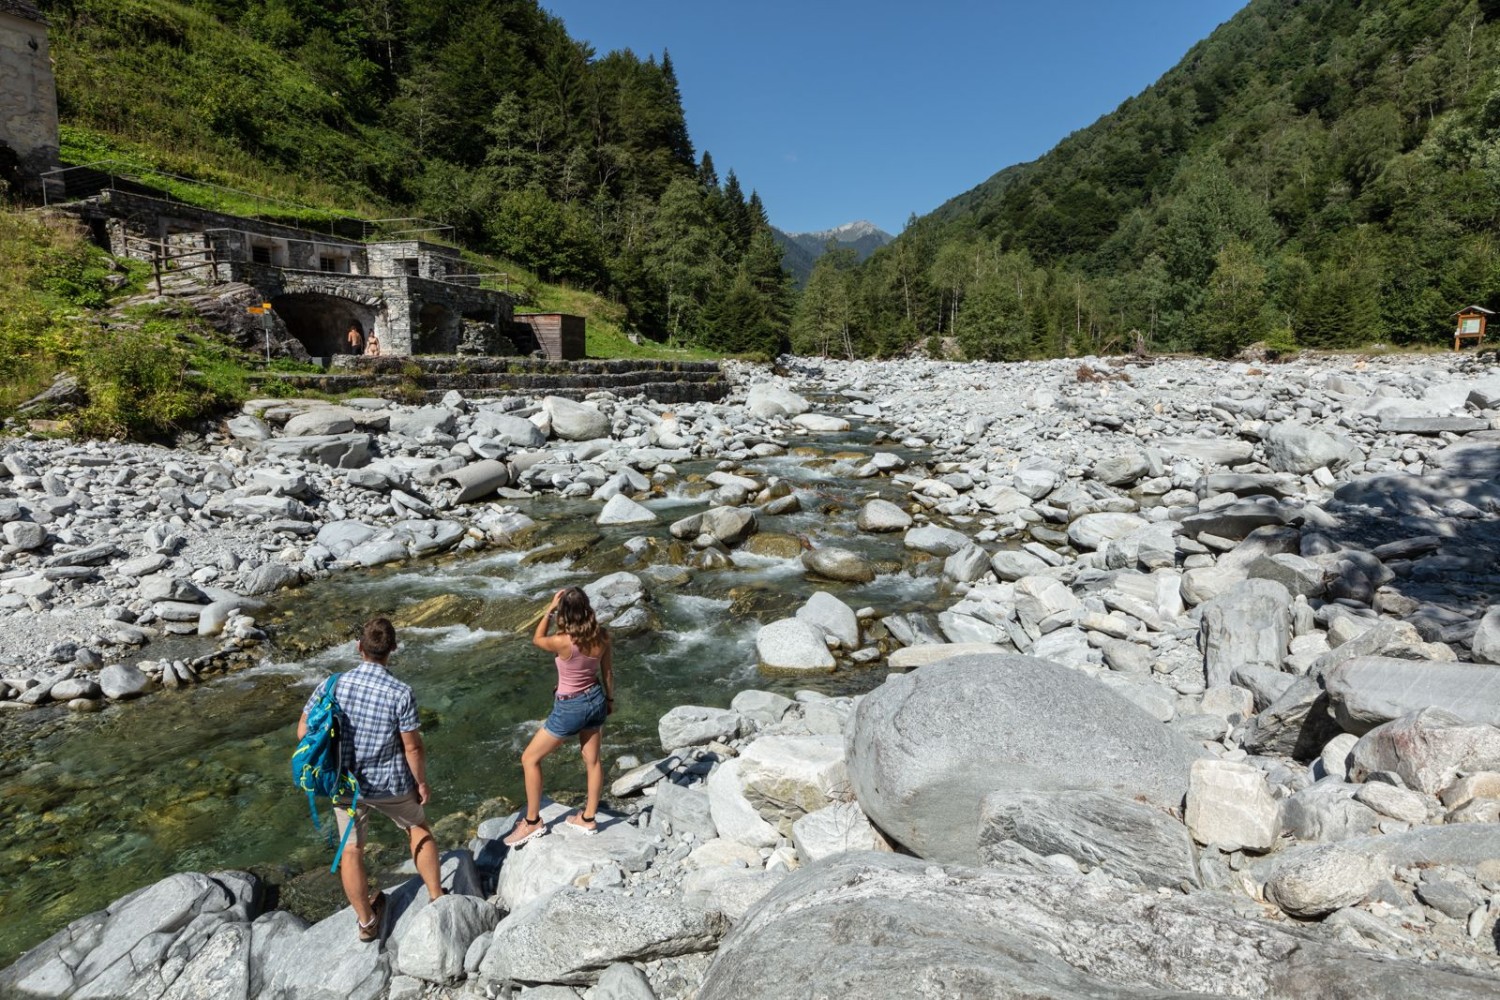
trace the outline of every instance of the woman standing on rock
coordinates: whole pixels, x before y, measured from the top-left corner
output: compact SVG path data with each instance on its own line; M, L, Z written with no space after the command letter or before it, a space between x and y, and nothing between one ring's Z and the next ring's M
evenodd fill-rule
M587 778L586 807L568 817L566 824L588 835L596 831L595 818L604 778L600 754L602 725L613 709L612 647L608 632L599 625L586 593L578 587L557 591L547 611L537 623L533 636L534 646L554 654L558 680L552 712L521 755L527 802L525 812L503 843L513 848L547 832L539 813L543 787L541 762L568 739L578 735Z

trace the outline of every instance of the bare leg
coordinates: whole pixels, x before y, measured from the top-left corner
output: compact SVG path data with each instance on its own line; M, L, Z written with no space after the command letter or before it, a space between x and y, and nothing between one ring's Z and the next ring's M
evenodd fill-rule
M583 816L592 818L596 816L598 806L602 791L604 776L601 757L602 733L601 729L585 730L579 735L581 755L585 766L587 785L587 795Z
M410 828L409 832L411 851L415 865L429 893L430 898L435 899L442 895L439 855L430 827L425 825Z
M522 755L522 764L527 803L526 812L522 819L529 819L539 816L540 802L543 791L543 778L540 765L544 759L562 745L562 741L551 734L544 727L537 731Z
M368 878L362 849L352 836L344 849L340 866L340 874L341 882L347 898L355 912L357 921L362 924L368 924L375 915L368 896Z

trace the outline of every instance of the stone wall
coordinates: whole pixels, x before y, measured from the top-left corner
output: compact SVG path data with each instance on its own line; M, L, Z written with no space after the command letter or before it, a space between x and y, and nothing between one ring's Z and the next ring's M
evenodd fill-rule
M18 16L8 11L0 11L0 139L18 154L23 172L34 177L58 164L58 118L55 83L50 59L46 23Z

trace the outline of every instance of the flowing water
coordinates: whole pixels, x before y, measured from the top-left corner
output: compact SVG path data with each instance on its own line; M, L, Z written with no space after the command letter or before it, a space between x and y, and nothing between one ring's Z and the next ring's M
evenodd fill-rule
M326 873L333 851L311 825L306 802L291 782L289 763L298 712L318 678L353 665L353 625L379 612L397 619L401 644L391 669L416 689L435 797L429 808L441 846L461 846L479 818L503 813L522 797L518 755L549 708L555 670L520 627L558 587L586 583L618 568L640 569L623 544L641 533L653 539L652 562L668 563L685 555L666 530L671 521L706 507L699 487L687 482L648 502L662 520L650 526L595 529L596 504L543 498L520 505L544 526L525 551L498 552L318 581L285 599L273 618L274 658L286 659L185 690L110 706L98 715L71 715L57 708L0 714L0 887L0 967L72 919L175 871L251 868L275 884L282 904L316 916L341 902L335 878ZM855 464L804 453L745 464L746 475L783 477L795 485L803 513L762 519L762 529L858 550L890 570L864 586L807 581L795 555L734 552L734 568L696 572L675 588L646 581L658 628L616 641L617 710L605 731L606 768L619 755L658 756L657 720L680 703L723 706L746 687L848 694L868 690L885 678L884 668L843 668L834 674L779 678L760 675L753 639L759 624L790 614L815 589L828 589L853 607L872 606L883 613L946 607L952 600L932 564L913 563L902 551L900 535L860 535L854 516L868 494L901 502L904 493L885 480L849 480ZM545 765L548 792L567 802L581 794L584 778L576 755L564 749ZM405 860L401 839L388 824L372 822L371 867L388 872ZM525 553L550 548L563 559L541 562ZM869 446L867 437L853 435L831 447ZM684 475L710 471L707 465L682 467ZM146 655L168 655L165 644Z

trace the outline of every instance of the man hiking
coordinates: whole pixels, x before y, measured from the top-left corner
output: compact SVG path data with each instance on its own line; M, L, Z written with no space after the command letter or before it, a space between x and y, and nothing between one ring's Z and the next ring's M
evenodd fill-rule
M333 695L347 719L346 732L340 742L343 765L357 779L360 790L353 837L345 844L340 869L343 889L357 917L359 941L377 941L386 900L383 891L370 898L363 853L369 808L383 814L408 833L413 861L432 899L442 895L438 852L423 807L431 796L425 773L425 751L412 689L389 673L385 666L397 646L394 626L383 616L365 623L356 647L362 661L357 667L318 686L305 706L298 728L299 741L307 732L309 714L321 698L326 684L335 684ZM349 822L349 798L335 799L335 817L341 838Z

